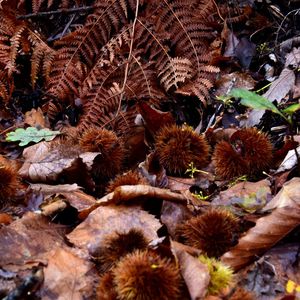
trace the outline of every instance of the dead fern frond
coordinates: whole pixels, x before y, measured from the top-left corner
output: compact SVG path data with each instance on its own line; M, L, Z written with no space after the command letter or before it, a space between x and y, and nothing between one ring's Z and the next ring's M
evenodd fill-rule
M93 66L99 54L99 50L111 39L113 32L118 32L123 25L129 23L127 10L135 6L135 1L116 0L112 1L102 1L98 0L94 6L94 13L89 16L84 27L77 30L67 36L56 43L56 46L59 47L57 55L55 58L56 63L50 76L49 91L52 95L61 99L66 99L69 93L73 93L78 96L78 90L81 83L84 79L88 72Z

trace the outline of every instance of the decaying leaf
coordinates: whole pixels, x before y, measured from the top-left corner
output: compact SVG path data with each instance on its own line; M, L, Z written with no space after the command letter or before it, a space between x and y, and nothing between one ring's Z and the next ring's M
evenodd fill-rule
M68 249L55 248L49 254L47 267L44 270L45 279L41 291L42 299L48 300L63 299L68 300L66 299L78 300L90 298L93 294L93 287L96 276L91 271L93 265L86 259L79 257Z
M238 245L233 248L222 256L222 261L236 270L246 265L258 255L260 255L271 247L284 237L292 230L300 224L300 207L299 194L294 194L291 192L291 196L289 196L287 191L298 191L299 190L296 186L300 178L294 179L285 184L280 194L279 199L275 199L277 205L275 205L276 209L271 212L268 216L262 217L257 221L255 227L251 228L239 241Z
M208 268L205 264L201 263L199 259L189 254L182 249L176 242L172 242L172 248L174 251L179 263L181 272L186 284L192 300L203 299L207 292L207 289L210 281L210 277L209 273Z
M24 123L30 125L31 127L35 127L42 128L48 127L46 123L47 123L42 111L41 108L36 109L38 110L34 109L25 113L25 118Z
M299 200L300 192L300 178L298 177L294 177L289 181L285 183L279 192L263 209L263 211L266 211L278 208L287 207L289 207L300 206L300 198Z
M298 147L294 150L291 150L289 151L284 159L277 170L276 173L280 173L291 169L298 164L298 159L296 154L296 150L299 156L300 154L300 147Z
M40 143L29 147L24 150L23 154L25 161L22 167L20 168L19 173L23 178L29 179L34 182L39 182L52 181L57 180L60 174L64 171L70 170L73 165L75 170L71 170L75 173L77 168L81 168L81 172L83 172L82 168L85 166L87 170L91 168L94 160L100 153L98 152L92 152L80 153L80 149L75 146L71 149L67 149L67 151L63 151L63 149L59 148L54 148L52 144L45 142ZM79 159L83 165L78 164Z
M155 217L135 206L128 207L119 205L121 206L114 206L100 207L90 213L86 220L85 220L72 231L68 236L69 241L78 247L89 249L91 252L102 243L107 236L113 233L118 232L126 233L133 228L142 230L146 238L150 240L157 238L157 231L161 226L160 222Z
M14 131L7 134L6 141L20 141L19 145L21 146L25 146L29 143L32 142L37 143L44 139L44 140L49 141L53 140L60 132L58 131L52 131L46 128L40 130L35 127L29 127L25 129L19 128Z
M19 266L19 268L30 262L30 264L34 263L37 264L41 262L44 263L47 258L47 253L54 248L62 246L63 242L63 238L59 233L59 226L48 222L47 218L35 213L28 213L20 219L15 221L9 225L0 229L0 263L1 267L12 265Z
M98 200L91 207L87 209L82 211L80 215L81 218L85 218L88 214L99 206L111 204L115 204L132 200L143 197L151 198L156 199L163 199L168 201L172 201L182 203L186 203L187 199L184 195L177 193L169 191L171 190L158 188L146 185L135 185L133 186L129 185L125 185L119 187L114 190L114 192L110 193Z
M257 182L241 182L236 184L232 187L226 190L221 192L213 199L212 203L215 205L225 205L223 206L235 205L243 209L248 212L254 212L264 207L268 200L271 196L270 182L265 179Z

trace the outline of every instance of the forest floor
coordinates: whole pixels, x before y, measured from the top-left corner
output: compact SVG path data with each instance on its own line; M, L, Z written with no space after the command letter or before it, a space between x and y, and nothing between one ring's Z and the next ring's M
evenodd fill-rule
M0 0L0 297L7 300L28 299L152 299L260 300L271 299L283 300L300 299L300 68L300 1L236 0L217 1L129 0L100 1Z

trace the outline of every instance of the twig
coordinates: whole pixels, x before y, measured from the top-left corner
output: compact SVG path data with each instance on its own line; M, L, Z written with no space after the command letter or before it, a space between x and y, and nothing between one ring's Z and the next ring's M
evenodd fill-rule
M139 0L136 0L136 5L135 16L132 27L131 36L130 47L127 62L125 67L125 71L123 84L121 89L120 96L119 106L115 115L115 121L121 109L122 100L126 85L128 76L129 66L130 62L131 62L133 46L135 30L135 28L138 16Z
M43 12L33 13L30 14L17 16L17 19L22 20L24 19L35 18L43 17L51 15L64 14L71 14L79 12L88 12L94 9L93 8L92 6L87 6L85 7L79 7L67 9L59 9L59 10Z

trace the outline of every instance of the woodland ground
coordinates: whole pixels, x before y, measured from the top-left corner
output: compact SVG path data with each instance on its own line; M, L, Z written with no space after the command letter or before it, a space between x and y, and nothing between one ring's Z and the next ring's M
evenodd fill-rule
M244 299L300 299L300 145L300 71L300 1L236 0L162 0L0 0L0 297L7 300L26 299Z

